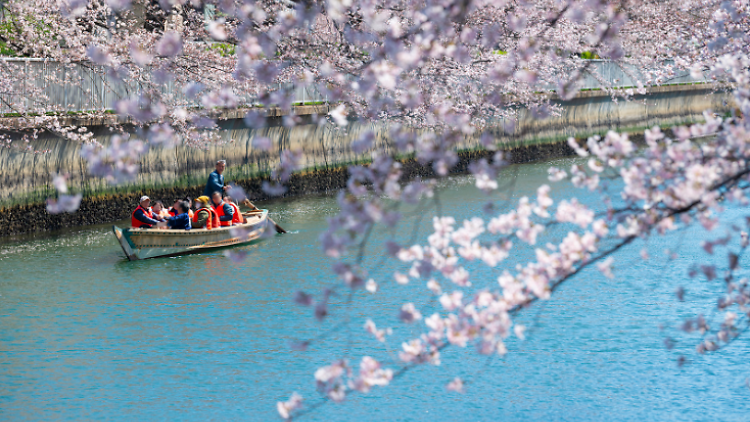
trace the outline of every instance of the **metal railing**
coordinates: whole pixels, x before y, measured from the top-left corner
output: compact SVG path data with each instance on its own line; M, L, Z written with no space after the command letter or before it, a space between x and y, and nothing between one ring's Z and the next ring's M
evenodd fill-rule
M0 73L10 72L14 83L10 86L0 87L0 114L7 115L16 112L74 112L112 110L116 101L140 96L146 89L139 81L123 81L108 74L104 66L99 66L92 63L61 63L53 60L33 58L1 58ZM642 71L634 66L615 63L604 60L592 60L588 65L589 72L584 75L578 85L579 89L596 89L605 86L613 88L635 87L638 80L647 80ZM293 103L327 102L327 97L315 86L280 85L279 89L283 87L294 91ZM180 87L171 80L157 88L177 104L187 107L201 107L200 100L187 98ZM710 82L707 78L693 78L686 70L659 84L677 84ZM252 106L257 104L257 98L252 92L242 92L233 88L241 106ZM555 90L554 83L544 86L540 86L540 90ZM570 75L561 74L560 80ZM591 73L599 75L600 79L593 77ZM668 61L663 66L673 66Z
M137 98L147 91L147 87L138 81L123 81L106 72L106 68L92 63L63 63L47 59L29 58L2 58L0 73L8 73L13 82L12 86L0 87L0 113L6 115L16 112L75 112L112 110L116 102L124 99ZM187 107L201 107L200 98L188 98L173 80L159 86L158 91L163 95L170 97L175 104ZM294 86L290 84L278 84L279 88L293 89L293 103L302 103L326 101L326 97L314 86ZM243 107L257 105L257 96L252 93L232 89ZM148 89L154 89L152 84Z
M647 77L648 69L640 69L634 65L621 63L615 63L608 60L595 59L587 61L588 67L587 71L583 76L578 86L581 89L594 89L601 88L603 85L612 88L636 87L639 80L647 86L660 85L674 85L696 83L705 83L712 81L704 75L698 78L693 78L688 70L681 70L675 71L673 75L662 80L656 81L652 81ZM657 70L663 71L674 66L674 60L665 60ZM599 75L600 81L592 75ZM562 76L569 77L569 73Z

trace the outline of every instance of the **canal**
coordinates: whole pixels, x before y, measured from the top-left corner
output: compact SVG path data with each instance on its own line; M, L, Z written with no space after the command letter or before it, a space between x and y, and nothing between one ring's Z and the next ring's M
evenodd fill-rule
M135 262L126 261L108 226L92 226L39 236L7 239L0 243L0 420L247 421L277 420L276 403L297 390L310 404L316 401L313 371L340 356L348 356L356 366L364 353L386 361L405 339L419 334L416 329L396 323L397 311L404 302L413 302L428 315L434 307L423 284L395 285L390 274L403 267L391 260L369 272L382 285L378 293L357 292L350 306L343 297L336 297L328 321L316 323L309 310L291 303L295 290L316 291L332 282L329 259L321 252L316 240L337 207L334 195L315 195L263 203L289 232L245 248L247 259L235 263L221 252ZM683 318L699 312L710 314L722 285L687 279L687 270L694 261L708 258L695 240L722 236L728 229L723 226L709 236L699 227L633 245L617 258L614 280L588 270L562 288L551 300L530 308L518 319L529 328L526 341L509 340L509 355L488 360L471 350L452 348L443 354L441 367L421 366L387 387L319 408L302 420L351 421L640 420L747 420L750 346L745 338L716 355L700 356L693 352L696 339L674 329ZM462 218L480 214L488 198L473 187L471 178L459 175L443 183L439 194L444 212ZM535 196L536 187L545 181L548 162L513 166L500 175L505 182L515 178L515 188L506 194L513 203L522 195ZM406 223L398 239L405 242L414 232L423 243L436 208L404 210ZM380 326L396 329L386 349L361 329L368 316ZM552 197L557 200L576 194L597 208L596 198L564 184L553 184ZM457 375L468 381L465 395L446 391L443 386ZM313 338L327 332L306 351L292 350L288 345L295 340ZM379 261L384 232L372 239L369 264ZM476 284L494 285L494 277L478 268L472 274ZM743 209L727 208L726 219L744 219ZM677 301L673 292L680 285L687 285L686 302ZM510 268L530 255L522 251L505 262ZM663 347L665 334L678 340L673 351ZM560 159L551 164L568 168L574 159ZM642 260L639 252L646 246L652 259ZM679 368L676 360L683 353L689 363Z

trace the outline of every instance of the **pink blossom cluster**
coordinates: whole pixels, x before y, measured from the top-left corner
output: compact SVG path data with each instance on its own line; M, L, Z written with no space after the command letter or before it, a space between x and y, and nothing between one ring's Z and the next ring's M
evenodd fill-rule
M281 154L279 165L271 172L271 181L264 181L262 185L263 192L273 196L280 196L286 193L286 187L283 185L292 177L292 172L299 169L302 156L302 152L299 150L283 150Z
M405 344L400 357L406 362L439 361L439 351L446 343L466 347L469 342L476 342L477 351L484 354L506 352L503 340L511 333L512 323L511 314L531 302L549 297L557 282L574 273L579 265L587 263L598 250L598 243L608 232L601 219L594 222L592 213L582 205L563 202L558 206L556 216L558 221L573 222L591 230L583 233L570 232L559 245L535 249L537 260L519 268L515 274L505 270L497 280L498 284L495 290L482 288L473 295L467 295L461 290L440 294L439 301L447 315L442 317L437 312L424 321L430 332ZM460 259L471 261L478 260L492 268L507 258L513 245L510 239L514 236L530 244L536 243L527 234L530 228L539 224L532 221L533 214L549 217L547 210L553 203L547 195L549 188L543 185L535 204L530 204L528 198L521 198L518 209L496 217L486 225L479 217L467 220L457 229L452 217L433 218L434 233L428 237L429 244L400 250L396 255L401 261L412 262L411 277L429 279L428 288L435 293L441 291L429 285L438 274L459 288L471 287L468 271L459 264ZM408 315L400 319L405 322L412 322L419 313L411 304L406 304L400 313ZM493 235L506 235L501 240L481 241L481 235L486 232Z
M365 356L361 359L359 371L356 375L346 360L342 360L336 361L329 365L319 368L315 373L315 377L317 389L327 397L336 402L340 402L344 400L347 394L352 391L367 392L373 387L378 386L385 386L389 384L393 377L393 371L390 369L384 369L378 361L369 356Z
M53 184L58 193L57 199L47 198L46 205L47 212L51 214L68 213L73 213L79 209L82 198L82 194L68 195L67 178L65 175L53 175Z
M116 184L135 180L138 174L140 156L146 152L147 147L141 140L129 140L127 136L113 135L108 146L104 146L92 143L86 144L81 148L81 156L88 161L88 169L91 174L103 178L111 183Z

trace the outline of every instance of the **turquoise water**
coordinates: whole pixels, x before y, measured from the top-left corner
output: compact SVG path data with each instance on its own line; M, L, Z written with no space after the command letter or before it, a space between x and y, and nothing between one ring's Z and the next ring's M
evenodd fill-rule
M337 207L333 196L311 196L267 203L276 221L292 232L246 248L250 253L242 263L233 263L220 252L137 262L126 261L108 226L89 227L50 235L7 240L0 244L0 420L247 421L278 420L275 403L297 390L310 404L316 402L313 374L315 369L342 355L357 364L363 353L393 363L390 353L361 329L366 318L371 316L380 327L392 326L396 329L388 345L390 352L398 350L402 340L419 334L413 327L395 323L398 308L411 300L428 316L436 309L423 284L395 285L389 275L403 267L391 261L370 271L382 287L377 294L358 292L347 305L347 297L335 297L329 320L321 324L314 321L310 310L292 304L294 290L314 291L331 283L330 262L320 251L316 239ZM648 240L649 262L638 257L644 242L627 249L616 261L617 278L609 281L593 269L564 286L552 300L531 307L519 318L529 329L527 341L510 340L508 356L489 360L470 350L455 348L444 352L441 367L423 366L396 380L392 386L349 398L343 404L324 404L301 420L358 421L635 420L749 420L748 385L750 348L745 337L718 354L700 356L692 353L696 339L672 329L685 317L700 312L710 315L721 284L688 280L687 269L694 260L707 257L694 240L707 237L702 228ZM479 213L487 198L471 186L469 177L455 177L443 185L440 196L443 212L465 218ZM511 197L534 194L536 187L545 181L547 163L516 166L501 175L506 182L518 175ZM408 221L397 237L424 239L435 206L404 211ZM327 334L306 352L290 350L289 342ZM466 394L448 393L443 386L457 375L468 381ZM494 286L495 275L474 268L474 285ZM370 263L377 262L385 233L378 233L370 244ZM553 199L581 193L568 186L553 185ZM681 283L687 286L686 302L677 302L673 292ZM667 333L678 340L675 350L667 350L661 342ZM725 213L730 220L744 218L743 210L729 208ZM529 255L520 252L505 263L511 267ZM680 368L675 362L684 353L690 363ZM676 250L678 258L667 261L666 248Z

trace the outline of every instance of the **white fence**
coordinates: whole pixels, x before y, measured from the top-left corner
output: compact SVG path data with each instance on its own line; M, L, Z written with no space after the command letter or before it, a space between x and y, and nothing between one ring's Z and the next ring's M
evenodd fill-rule
M31 58L3 58L0 64L0 73L7 73L14 82L12 86L0 87L0 113L5 114L22 111L27 112L70 112L102 110L112 110L116 101L129 98L139 98L145 87L137 81L125 82L107 73L105 67L89 63L76 63L66 64L51 60ZM315 87L280 85L279 88L284 87L294 90L293 103L319 102L327 100ZM189 107L200 107L200 101L187 98L180 88L171 80L161 86L160 91L178 104ZM257 103L257 97L251 93L235 91L241 105L253 105Z
M637 80L647 83L646 72L633 65L612 62L607 60L590 60L588 63L588 70L582 79L580 89L593 89L600 88L603 84L595 78L592 74L597 74L606 86L614 88L633 87L637 86ZM660 81L658 85L674 85L690 83L704 83L712 81L703 76L699 78L693 78L689 71L683 70L679 71L674 71L672 76L667 77ZM663 71L674 66L674 60L668 60L663 62L659 70ZM565 77L570 77L568 73Z
M138 81L124 82L107 74L105 68L91 63L76 63L66 64L46 59L24 58L3 58L0 64L0 73L10 72L10 79L16 81L10 86L0 87L0 113L5 115L16 112L74 112L112 109L115 102L122 99L139 97L144 88ZM589 71L599 74L606 87L631 87L636 85L636 79L645 80L641 71L633 66L623 65L603 60L592 60L589 64ZM327 98L314 86L287 86L294 91L293 103L327 102ZM161 92L179 104L191 107L200 107L199 103L186 97L181 90L171 81L162 85ZM687 71L681 71L663 84L671 84L708 82L705 78L693 79ZM580 89L594 89L602 87L602 83L588 73L581 80ZM250 93L234 91L242 105L255 105L258 99ZM554 90L554 85L540 88ZM561 78L570 76L565 74Z

